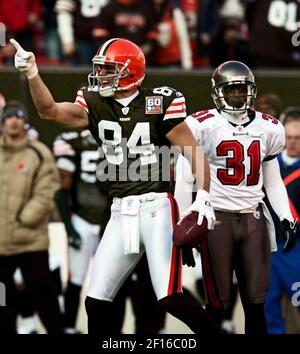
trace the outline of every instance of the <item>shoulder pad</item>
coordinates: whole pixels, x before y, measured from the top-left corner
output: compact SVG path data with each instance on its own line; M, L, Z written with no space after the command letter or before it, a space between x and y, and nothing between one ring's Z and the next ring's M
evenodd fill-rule
M207 110L204 110L196 112L190 115L197 120L197 121L201 123L207 119L211 118L215 116L212 112L212 111Z
M179 97L184 96L180 92L174 89L167 86L160 86L162 87L157 87L152 90L154 94L157 94L169 97L172 95L176 95L176 97Z
M269 114L265 113L261 113L261 118L264 119L264 120L274 124L274 125L278 125L280 123L279 120L278 120Z

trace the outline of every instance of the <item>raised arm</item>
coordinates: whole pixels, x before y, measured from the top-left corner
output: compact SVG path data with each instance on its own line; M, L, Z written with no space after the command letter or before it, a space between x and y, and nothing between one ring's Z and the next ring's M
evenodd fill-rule
M27 76L31 95L35 106L41 118L53 121L69 127L80 128L86 128L88 125L88 117L86 112L82 106L69 102L60 102L62 103L55 102L52 95L42 80L38 73L38 69L35 60L34 53L25 51L18 42L13 39L9 41L13 44L17 51L15 57L15 64L16 68Z

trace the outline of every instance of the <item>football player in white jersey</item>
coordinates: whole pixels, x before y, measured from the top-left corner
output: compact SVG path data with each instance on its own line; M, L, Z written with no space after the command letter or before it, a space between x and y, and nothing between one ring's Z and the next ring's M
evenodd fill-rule
M253 111L253 101L256 95L256 86L252 72L245 64L237 61L228 61L217 67L212 76L212 95L216 108L197 112L187 117L186 121L198 142L202 146L209 161L211 172L210 201L216 213L216 224L214 229L209 232L207 240L202 242L201 251L204 280L208 307L217 320L230 302L233 270L236 270L245 317L245 332L249 334L266 333L266 327L263 308L269 279L269 250L276 251L276 244L274 230L270 215L263 202L264 195L263 186L272 206L281 221L282 231L286 238L284 252L291 250L295 243L295 223L290 210L287 193L281 177L278 163L276 157L282 150L285 144L285 135L283 125L271 116ZM176 169L177 177L175 193L181 212L189 208L192 201L192 188L193 180L188 163L183 156L179 156Z

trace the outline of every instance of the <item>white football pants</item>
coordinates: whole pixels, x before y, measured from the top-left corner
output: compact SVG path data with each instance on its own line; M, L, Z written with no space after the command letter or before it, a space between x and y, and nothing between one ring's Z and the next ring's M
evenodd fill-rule
M176 221L177 209L177 205L172 196L168 193L148 193L138 196L133 196L122 198L115 198L111 207L111 217L108 223L96 253L93 264L89 288L87 295L90 297L101 300L112 301L120 288L135 267L144 252L146 252L151 278L152 284L158 300L174 293L182 292L181 281L181 275L182 265L181 252L174 247L172 240L173 226ZM140 253L125 253L124 242L128 233L128 228L132 227L132 220L137 222ZM128 209L123 207L125 202L129 205L133 204L136 205L138 200L137 215L130 215L128 220Z

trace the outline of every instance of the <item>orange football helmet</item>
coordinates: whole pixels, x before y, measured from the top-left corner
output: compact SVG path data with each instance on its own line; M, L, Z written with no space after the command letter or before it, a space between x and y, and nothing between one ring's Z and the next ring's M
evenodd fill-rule
M101 45L96 54L92 60L93 64L93 72L89 74L88 78L89 84L89 90L99 92L102 97L109 97L114 95L116 91L126 91L134 88L140 86L145 76L145 58L141 49L131 41L119 38L113 38ZM101 72L104 66L106 68L104 76Z

